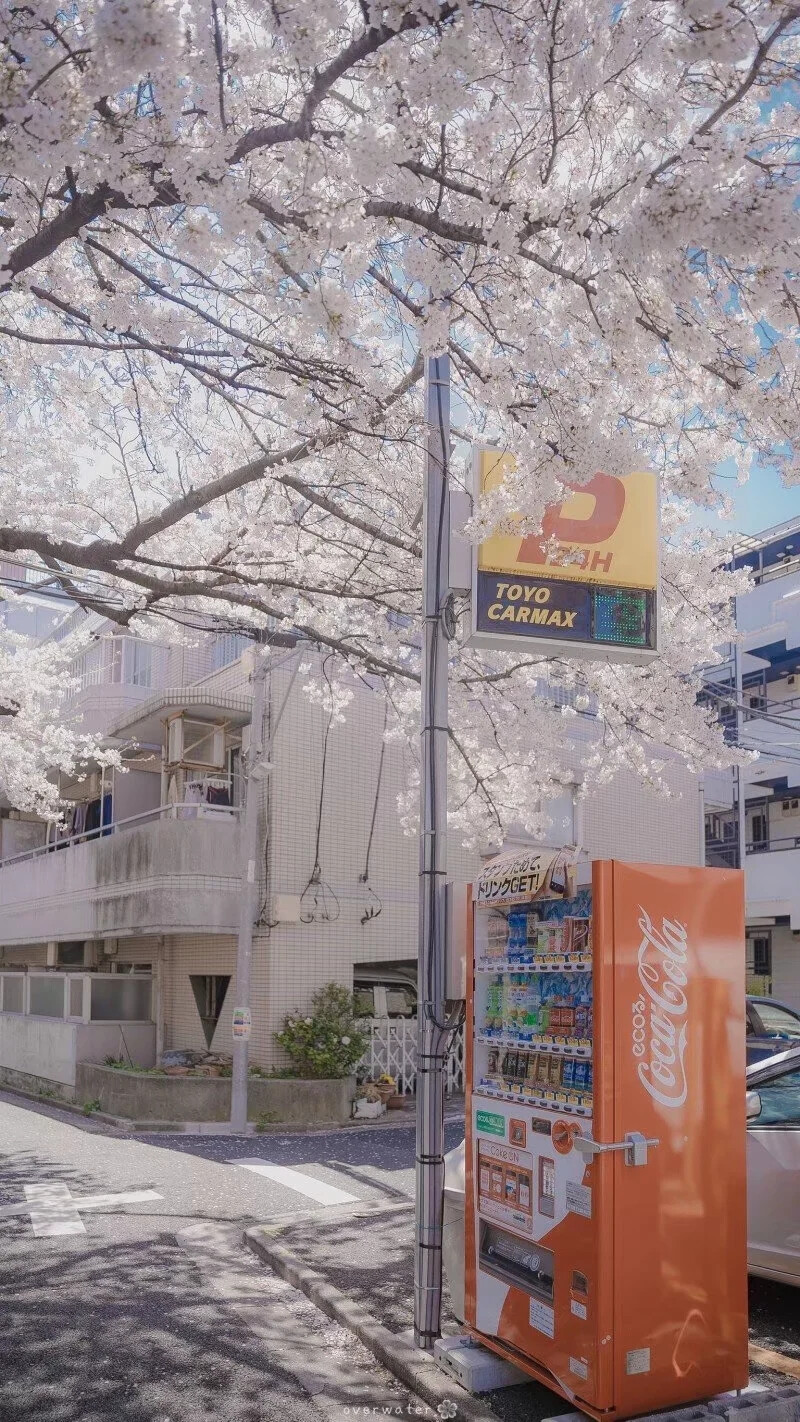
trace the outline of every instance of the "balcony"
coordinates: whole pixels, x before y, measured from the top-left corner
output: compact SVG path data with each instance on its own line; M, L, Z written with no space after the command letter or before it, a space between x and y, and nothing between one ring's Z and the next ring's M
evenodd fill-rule
M800 929L800 836L785 836L772 839L768 842L752 841L747 844L746 869L746 895L748 919L770 919L782 915L788 915L792 929Z
M175 646L147 641L129 634L114 633L101 636L76 658L69 671L75 685L68 702L72 715L80 717L83 731L106 732L110 722L124 716L152 698L154 693L172 685L188 685L207 674L212 664L210 648L205 643L196 647Z
M17 855L0 863L0 942L6 945L148 933L233 933L238 925L240 874L238 809L194 804L170 804L104 827L91 838L79 837Z

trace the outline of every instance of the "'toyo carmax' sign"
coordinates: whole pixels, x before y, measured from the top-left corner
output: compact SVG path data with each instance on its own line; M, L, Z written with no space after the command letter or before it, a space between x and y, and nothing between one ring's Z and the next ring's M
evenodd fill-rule
M659 517L657 479L653 473L637 472L622 476L599 473L545 513L541 535L494 534L479 546L474 562L471 642L478 646L531 650L540 642L551 651L618 661L647 661L657 654L658 611ZM514 457L483 448L475 456L475 498L497 486L514 466Z

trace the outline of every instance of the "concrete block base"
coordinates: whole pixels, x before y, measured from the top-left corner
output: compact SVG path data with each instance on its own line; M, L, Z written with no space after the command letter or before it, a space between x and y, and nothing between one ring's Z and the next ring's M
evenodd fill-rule
M478 1395L497 1389L528 1383L531 1379L523 1371L466 1335L458 1335L454 1337L440 1338L434 1344L434 1359L439 1366L469 1392Z

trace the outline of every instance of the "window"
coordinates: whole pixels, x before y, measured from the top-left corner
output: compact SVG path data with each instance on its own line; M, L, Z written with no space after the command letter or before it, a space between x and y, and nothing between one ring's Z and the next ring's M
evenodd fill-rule
M151 1021L151 979L129 975L120 976L110 974L91 977L91 1021Z
M77 942L63 942L58 945L58 964L62 967L84 967L84 944L82 940Z
M130 684L148 688L152 686L152 648L148 643L135 639L131 639L128 644L128 674Z
M3 988L2 1007L3 1012L23 1014L24 1009L24 980L22 976L13 977L7 976L2 979Z
M210 1049L215 1030L218 1024L232 975L207 975L191 974L190 981L207 1045Z
M753 848L764 848L768 846L768 827L766 814L762 813L757 813L752 816L751 831L751 837Z
M242 753L239 747L230 748L227 754L228 768L228 778L231 801L231 805L235 807L242 805Z
M761 1099L761 1113L750 1122L751 1126L758 1128L766 1126L787 1126L800 1127L800 1070L794 1070L755 1088Z
M760 1001L757 1005L758 1013L767 1035L789 1039L793 1041L800 1041L800 1019L788 1010L776 1005Z
M235 633L227 633L215 637L212 646L212 665L215 670L219 670L238 660L251 643L251 638Z
M752 938L752 948L753 958L752 969L753 973L759 976L770 976L772 971L771 954L771 938L768 934Z
M29 1009L31 1015L43 1016L63 1019L65 1003L64 976L30 975L30 986Z

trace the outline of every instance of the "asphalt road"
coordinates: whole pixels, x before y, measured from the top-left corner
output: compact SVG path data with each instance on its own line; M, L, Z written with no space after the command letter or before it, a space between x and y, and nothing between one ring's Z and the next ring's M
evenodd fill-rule
M413 1130L339 1133L329 1136L140 1139L99 1130L96 1124L0 1093L0 1422L316 1422L347 1417L354 1407L403 1407L409 1399L360 1344L257 1262L239 1241L246 1225L342 1207L313 1197L333 1192L364 1201L396 1199L412 1187ZM294 1162L298 1171L274 1179L227 1161L252 1156L266 1157L280 1169ZM103 1198L150 1191L157 1197L132 1202ZM54 1228L81 1232L47 1233Z
M256 1261L240 1242L244 1227L269 1222L290 1234L338 1286L367 1302L397 1330L410 1318L410 1255L403 1232L405 1212L388 1211L392 1222L369 1233L351 1216L357 1202L391 1205L413 1197L414 1126L252 1137L131 1136L0 1092L0 1422L343 1422L361 1408L396 1414L415 1404L354 1339ZM800 1357L800 1314L797 1291L751 1280L751 1337L762 1346ZM552 1393L531 1383L486 1398L502 1422L537 1422L567 1409ZM464 1126L455 1120L447 1125L447 1149L459 1141Z

